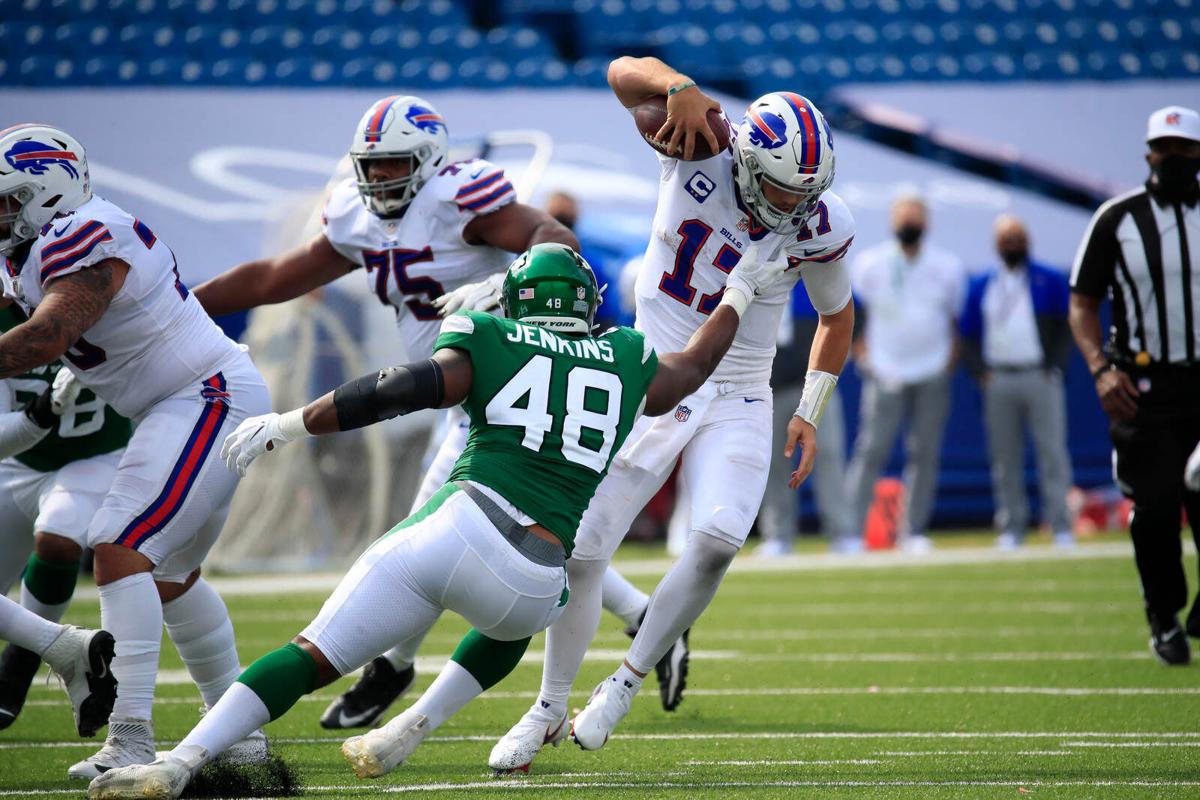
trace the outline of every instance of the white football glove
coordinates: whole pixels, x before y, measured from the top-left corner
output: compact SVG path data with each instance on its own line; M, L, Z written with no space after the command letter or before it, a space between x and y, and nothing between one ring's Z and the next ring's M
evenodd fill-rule
M501 290L506 273L496 273L483 281L462 286L433 300L432 304L438 309L441 316L446 317L462 309L488 311L499 307Z
M61 367L57 373L51 389L51 409L53 414L61 416L74 404L81 391L83 386L74 373L65 367Z
M725 283L726 287L740 290L748 298L752 299L759 296L781 279L788 268L787 258L767 259L767 254L760 249L760 245L756 243L751 245L741 257L736 265L727 277Z
M1193 491L1200 491L1200 445L1199 443L1190 456L1186 464L1184 476L1184 480L1187 487Z

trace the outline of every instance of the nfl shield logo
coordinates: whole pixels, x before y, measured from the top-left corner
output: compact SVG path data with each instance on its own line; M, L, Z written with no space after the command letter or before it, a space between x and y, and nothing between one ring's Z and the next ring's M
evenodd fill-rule
M675 419L680 422L684 422L688 420L691 413L691 409L684 405L679 405L674 414Z
M520 288L518 294L519 300L530 300L534 298L534 288Z

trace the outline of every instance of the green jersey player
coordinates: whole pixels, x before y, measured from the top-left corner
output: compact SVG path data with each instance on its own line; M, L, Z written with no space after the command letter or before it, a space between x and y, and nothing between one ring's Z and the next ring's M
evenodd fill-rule
M6 594L22 572L20 605L54 623L64 615L74 590L89 522L112 484L116 466L132 432L131 424L74 379L59 360L3 381L0 387L0 413L24 406L28 413L11 417L28 419L28 435L22 445L3 449L13 454L0 460L0 594ZM10 642L0 654L0 730L9 727L20 713L41 660L37 653ZM26 317L16 305L0 306L0 331L7 331L25 321ZM73 401L52 411L50 398L56 393L71 395Z
M682 352L657 356L638 331L618 327L596 337L590 334L599 294L594 274L582 257L562 244L539 244L519 257L509 269L502 288L506 320L471 311L447 318L430 360L385 370L350 382L299 410L246 419L226 441L221 455L241 474L256 457L298 438L356 428L417 409L462 404L471 421L467 445L446 483L422 508L376 542L356 562L314 620L292 642L254 662L179 746L151 764L112 769L92 781L89 798L178 798L196 770L256 728L280 716L301 697L362 665L394 643L426 633L444 609L456 611L474 626L430 688L416 703L383 727L346 740L341 750L359 777L382 776L404 761L433 729L516 667L531 637L557 619L569 597L565 568L580 517L639 413L665 414L705 381L730 346L741 315L758 291L781 279L785 263L769 264L744 256L728 277L724 299Z

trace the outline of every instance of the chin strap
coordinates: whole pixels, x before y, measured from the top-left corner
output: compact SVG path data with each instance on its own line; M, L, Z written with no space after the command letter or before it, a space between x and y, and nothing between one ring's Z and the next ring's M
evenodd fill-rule
M813 427L817 428L829 401L832 396L838 380L837 376L830 373L810 369L806 374L802 397L794 415L810 423Z

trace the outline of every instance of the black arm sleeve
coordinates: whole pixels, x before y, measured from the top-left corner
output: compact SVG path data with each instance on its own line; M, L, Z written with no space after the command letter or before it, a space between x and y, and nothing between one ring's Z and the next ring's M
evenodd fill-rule
M444 385L441 367L432 358L422 362L384 369L361 377L339 386L334 393L334 403L340 430L345 431L367 426L386 419L423 409L439 407L444 398Z

